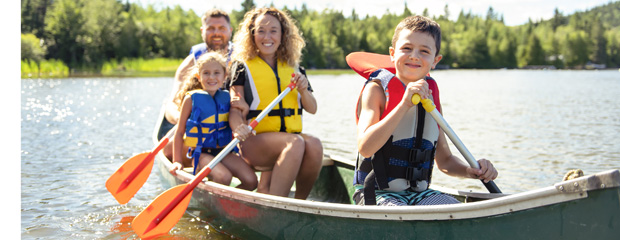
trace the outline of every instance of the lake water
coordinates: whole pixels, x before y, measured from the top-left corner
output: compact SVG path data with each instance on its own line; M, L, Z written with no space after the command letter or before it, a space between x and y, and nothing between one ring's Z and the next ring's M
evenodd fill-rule
M125 160L139 153L153 149L151 134L162 103L172 85L172 77L164 78L105 78L36 80L26 79L21 80L21 239L137 239L130 226L131 219L163 191L155 170L142 188L130 202L121 207L105 189L105 181ZM491 159L500 173L496 183L504 193L515 193L548 186L560 181L567 170L580 168L587 174L620 167L620 71L602 71L455 70L432 72L438 82L444 116L474 157ZM355 159L356 131L354 116L355 104L364 80L354 74L309 76L319 104L317 115L304 114L304 131L319 136L323 141L326 153ZM216 232L218 227L186 214L171 232L171 239L230 239L230 236ZM433 184L462 189L485 190L480 181L453 178L436 171L433 177ZM460 156L456 149L452 148L453 153Z

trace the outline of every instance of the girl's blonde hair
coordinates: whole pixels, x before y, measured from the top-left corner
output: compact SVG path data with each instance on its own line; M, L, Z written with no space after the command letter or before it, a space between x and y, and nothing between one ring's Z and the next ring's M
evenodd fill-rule
M189 72L189 74L186 78L181 88L177 94L175 100L180 111L181 104L187 92L195 90L203 89L199 78L200 74L200 70L204 64L212 62L216 62L222 67L223 71L223 76L226 76L226 58L219 52L214 51L212 52L208 52L200 56L196 63L192 67Z
M234 50L232 58L238 61L247 61L257 57L259 51L254 39L253 33L256 29L255 22L258 17L264 15L270 15L278 19L282 30L281 42L275 54L276 59L285 62L291 66L295 66L299 64L302 54L302 50L305 46L305 42L294 21L286 12L270 7L272 8L256 8L249 11L245 14L243 20L238 27L238 31L235 35L233 40L234 44Z

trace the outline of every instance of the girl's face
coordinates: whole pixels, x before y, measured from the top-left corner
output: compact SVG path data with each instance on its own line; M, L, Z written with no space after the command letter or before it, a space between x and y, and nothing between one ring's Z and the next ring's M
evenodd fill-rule
M274 58L277 50L281 43L282 31L280 22L274 16L267 14L258 17L255 21L254 41L258 48L259 54L263 59L267 59Z
M225 70L220 64L215 61L211 61L203 64L200 70L200 81L202 86L205 91L209 92L210 95L214 95L217 90L221 88L225 79Z

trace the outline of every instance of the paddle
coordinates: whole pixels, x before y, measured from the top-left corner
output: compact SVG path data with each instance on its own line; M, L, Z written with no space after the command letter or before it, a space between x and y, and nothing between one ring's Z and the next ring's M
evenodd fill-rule
M430 113L435 120L441 127L441 128L451 140L467 161L472 168L480 169L479 164L468 150L460 139L453 130L448 124L436 108L432 100L430 99L422 99L422 101L417 93L412 96L412 101L415 106L421 101L425 110ZM490 193L501 193L500 189L497 187L493 181L485 182L481 180Z
M176 129L176 124L151 152L145 152L134 156L130 158L110 176L106 183L106 188L120 204L126 204L137 192L144 184L148 178L152 169L154 162L154 158L157 153L166 146L170 138L174 133Z
M212 168L222 160L239 142L238 138L234 138L207 166L200 171L196 177L192 179L189 183L176 186L162 193L133 220L132 227L141 239L150 238L167 233L177 223L184 213L187 208L190 201L193 189L210 173ZM261 120L295 87L295 83L291 82L284 91L281 92L249 125L250 130L254 129Z

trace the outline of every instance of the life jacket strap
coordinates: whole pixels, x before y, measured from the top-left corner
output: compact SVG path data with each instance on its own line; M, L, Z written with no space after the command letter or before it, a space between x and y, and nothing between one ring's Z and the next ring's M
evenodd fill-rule
M391 155L392 147L395 147L392 144L393 136L390 136L387 141L375 155L371 161L372 169L376 175L376 182L379 189L384 189L389 187L388 182L388 177L391 173L388 171L389 165L389 159Z
M195 175L197 170L201 153L202 150L203 140L202 124L198 121L198 119L200 115L200 109L196 107L193 107L192 113L194 113L194 117L190 119L187 120L186 128L190 129L195 126L197 130L197 142L192 155L194 166L193 170L193 174ZM192 150L190 146L188 153Z
M376 175L374 170L371 170L367 176L364 181L364 186L363 190L364 194L363 199L363 205L376 205L376 196L375 189Z
M290 116L295 115L295 109L285 108L283 109L275 109L269 112L267 116L281 116L286 117ZM247 115L246 119L249 119L257 117L262 111L260 110L250 110L248 114ZM302 115L303 110L301 109L303 108L299 108L298 110L297 108L297 115Z
M364 180L364 205L376 205L375 188L381 189L385 189L389 187L388 178L400 178L408 180L412 188L417 187L417 181L426 180L430 183L430 179L432 171L432 162L434 158L436 147L436 142L432 149L421 149L423 140L423 136L425 117L425 111L420 103L418 104L416 133L412 149L399 146L393 144L393 135L388 140L375 154L371 161L362 161L358 166L358 170L369 173ZM409 166L400 166L388 164L391 158L406 160ZM427 167L420 166L427 162L429 162Z
M398 159L407 159L409 163L408 167L400 166L379 164L379 160L374 163L371 161L362 161L358 166L358 170L365 172L371 172L376 166L385 169L385 177L386 175L385 185L379 187L379 189L387 188L387 178L401 178L409 180L413 185L416 181L428 179L426 178L430 173L430 169L427 169L419 167L413 167L433 160L435 149L436 148L423 150L419 149L408 149L393 145L391 147L391 153L390 157ZM383 170L377 170L377 176L379 172L383 172ZM379 178L376 183L382 182ZM378 158L377 154L373 160Z
M202 150L202 145L197 145L193 152L192 156L194 165L193 170L193 175L196 175L196 172L198 168L200 157ZM190 150L188 151L191 151L191 147Z

